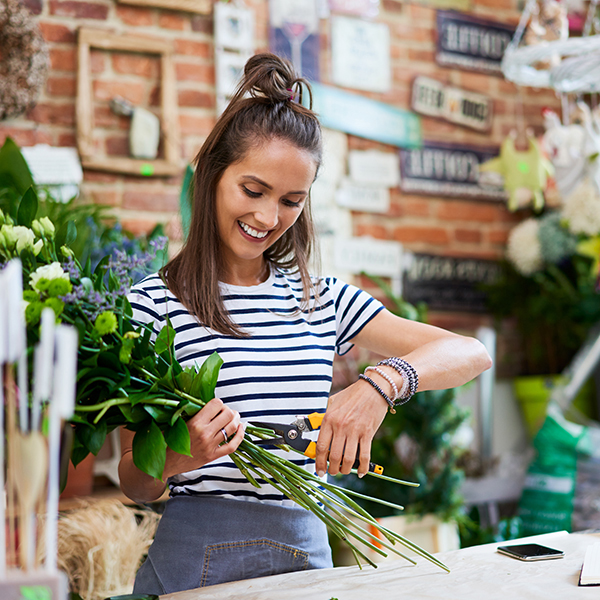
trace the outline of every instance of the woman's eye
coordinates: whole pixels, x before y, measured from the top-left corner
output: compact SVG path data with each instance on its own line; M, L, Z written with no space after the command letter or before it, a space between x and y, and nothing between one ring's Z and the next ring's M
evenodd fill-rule
M282 201L286 206L293 207L299 207L302 203L302 201L299 201L295 202L288 199L283 199Z
M256 198L260 196L261 194L260 192L256 192L251 190L244 186L242 186L243 192L248 196L252 198Z

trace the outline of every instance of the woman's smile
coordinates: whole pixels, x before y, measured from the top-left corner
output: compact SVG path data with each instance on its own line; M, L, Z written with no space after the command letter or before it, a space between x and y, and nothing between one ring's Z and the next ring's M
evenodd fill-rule
M254 240L259 241L263 241L270 232L271 231L259 231L253 228L249 225L239 220L238 223L244 234L245 234L254 241Z

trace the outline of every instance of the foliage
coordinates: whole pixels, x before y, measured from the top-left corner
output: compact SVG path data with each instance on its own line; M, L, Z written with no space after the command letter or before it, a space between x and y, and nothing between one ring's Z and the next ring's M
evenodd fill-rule
M368 487L372 495L404 506L406 514L420 515L435 514L443 520L459 519L463 503L459 490L464 475L457 463L464 451L456 441L456 432L465 424L469 413L456 405L456 389L417 392L407 404L398 408L396 414L387 414L372 443L371 458L373 462L385 466L385 473L392 477L417 482L420 487L400 488L384 480L369 481ZM424 307L416 308L394 294L391 289L376 277L369 276L385 293L391 311L406 318L423 320L426 312ZM390 515L389 509L364 502L364 507L378 517ZM359 491L366 489L364 480L344 478L344 485Z
M22 262L28 359L31 363L40 335L40 319L43 308L53 309L56 319L77 328L79 336L75 414L72 419L76 439L72 454L73 463L77 464L89 453L97 454L109 432L120 426L135 432L132 444L133 462L140 470L158 479L162 479L167 447L178 453L190 455L190 436L185 421L200 410L213 397L222 361L215 352L199 367L182 368L175 356L173 330L168 319L155 340L151 340L152 328L133 322L131 307L127 298L133 270L148 264L162 248L157 241L148 243L153 253L133 257L120 250L103 258L92 271L91 257L82 265L69 246L76 240L77 228L67 226L64 242L59 247L57 227L50 219L39 214L39 200L34 186L20 193L13 184L14 210L10 215L0 211L0 260L4 263L18 257ZM348 538L353 537L384 556L387 550L403 556L394 545L398 542L446 570L442 563L408 540L382 526L352 498L356 493L323 481L300 466L282 458L253 443L251 436L262 439L272 437L271 431L247 425L245 439L230 457L249 482L256 487L268 483L322 520L336 535L347 541L356 556L375 566ZM367 540L376 534L355 524L357 520L380 533L379 548ZM367 501L387 503L367 496ZM389 477L372 475L393 482Z
M600 247L596 258L587 248L595 237L569 231L568 224L559 214L550 212L539 217L526 220L512 230L509 239L507 258L501 262L501 275L496 282L482 286L487 295L489 309L496 319L499 328L502 319L514 318L524 355L523 375L559 374L566 368L584 341L591 326L600 320L600 298L596 290L597 263L600 258ZM527 253L534 258L525 262L522 257Z

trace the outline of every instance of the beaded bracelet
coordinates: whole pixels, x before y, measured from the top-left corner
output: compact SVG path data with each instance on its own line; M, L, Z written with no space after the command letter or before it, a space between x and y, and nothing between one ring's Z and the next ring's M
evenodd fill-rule
M396 403L395 406L403 404L409 400L417 391L419 382L417 373L413 366L405 360L396 357L392 357L376 363L379 365L392 367L403 377L404 383L400 394L400 398L403 402Z
M394 402L382 389L377 383L367 376L363 375L364 374L359 374L359 378L364 380L368 382L384 399L388 403L389 411L393 414L395 414Z
M398 387L391 377L381 369L376 366L368 366L364 371L365 374L370 371L376 372L389 383L392 389L393 393L393 400L396 401L401 397L399 392Z

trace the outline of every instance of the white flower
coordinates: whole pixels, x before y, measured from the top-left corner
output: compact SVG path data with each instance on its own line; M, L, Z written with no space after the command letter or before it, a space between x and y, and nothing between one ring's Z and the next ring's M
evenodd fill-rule
M600 233L600 195L592 182L586 177L565 200L562 211L562 217L568 221L568 229L574 234L585 234L590 236L594 236Z
M49 281L61 278L70 281L68 274L64 272L59 262L53 262L53 263L39 267L35 272L30 275L30 284L35 291L40 291L37 286L38 283L42 278Z
M0 230L3 235L6 245L9 250L15 250L19 253L26 249L34 251L34 242L35 236L33 231L27 227L10 225L4 224Z
M509 260L513 264L517 271L526 276L530 275L542 268L543 262L540 243L538 237L539 224L537 220L531 218L522 222L513 229L509 235L507 247L507 256Z
M35 219L32 223L32 228L39 237L43 236L51 238L55 235L55 229L54 225L51 220L47 217L42 217L41 219Z

